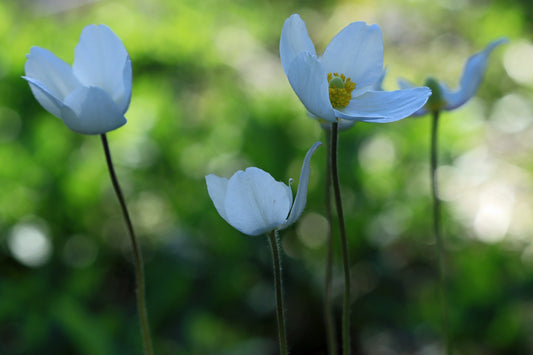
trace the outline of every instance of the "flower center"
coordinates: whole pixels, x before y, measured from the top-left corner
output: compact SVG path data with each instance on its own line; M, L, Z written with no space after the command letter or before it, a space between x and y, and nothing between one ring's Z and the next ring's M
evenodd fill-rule
M356 84L352 82L350 78L346 78L344 74L333 73L328 73L327 77L329 85L329 95L331 103L334 108L345 108L349 103L352 97L351 96L352 91L356 88Z

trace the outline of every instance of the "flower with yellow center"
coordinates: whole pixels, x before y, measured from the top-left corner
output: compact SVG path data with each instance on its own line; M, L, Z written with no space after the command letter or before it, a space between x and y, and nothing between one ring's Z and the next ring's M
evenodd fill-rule
M368 25L363 22L352 22L333 38L322 55L318 58L313 44L309 37L305 24L298 14L294 14L286 20L282 30L280 42L280 55L283 68L293 89L312 117L332 122L343 120L374 122L391 122L407 117L422 107L426 102L431 92L427 87L413 88L388 92L377 89L383 76L383 44L381 30L377 25Z

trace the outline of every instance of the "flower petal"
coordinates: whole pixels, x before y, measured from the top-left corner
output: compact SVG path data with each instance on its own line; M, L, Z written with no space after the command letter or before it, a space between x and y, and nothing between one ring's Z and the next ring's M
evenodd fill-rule
M33 94L36 99L41 105L44 108L53 115L59 118L61 117L61 110L64 105L59 98L55 97L42 83L34 79L24 76L23 78L29 83Z
M115 129L125 124L126 120L122 113L117 107L106 92L99 88L93 87L83 87L76 90L65 98L64 104L67 106L62 108L61 117L69 128L78 133L87 134L102 134Z
M30 49L30 53L26 55L27 59L25 66L25 77L30 78L40 83L41 87L46 89L49 93L60 101L64 99L69 93L73 91L81 85L74 75L71 66L46 49L34 46ZM43 104L34 92L36 98L47 110L51 112L51 110ZM53 114L57 116L54 112Z
M296 197L289 216L285 223L278 229L285 229L296 221L302 214L306 204L308 185L310 173L310 160L313 154L322 143L316 141L306 154L302 168L298 185L298 188Z
M225 202L227 186L229 180L227 178L219 177L213 174L210 174L205 177L208 193L216 209L220 215L224 220L229 223L226 213L225 208Z
M81 34L79 42L75 49L75 57L73 65L73 72L83 85L99 87L108 93L122 113L126 113L131 97L131 84L132 78L131 61L127 52L121 40L106 25L90 25L85 27Z
M328 45L323 55L320 59L327 73L341 73L350 78L357 85L352 95L358 96L371 89L383 74L383 42L381 29L376 25L368 25L363 22L355 22L348 25L335 36Z
M226 212L228 222L234 227L243 233L252 236L266 233L278 228L286 219L289 213L291 207L292 201L289 197L288 191L289 187L283 183L277 181L268 173L258 168L252 167L242 171L236 172L230 179L227 185L225 204L224 208Z
M291 63L300 52L306 51L316 56L316 52L313 44L309 36L304 22L298 14L292 14L285 22L281 33L280 44L280 55L282 66L286 74Z
M337 122L330 100L328 87L327 74L317 58L308 52L302 52L293 60L287 72L288 79L294 91L309 112L315 116L331 122Z
M415 84L405 79L401 78L397 80L398 86L402 89L409 89L416 88ZM412 114L411 113L411 117L417 117L422 116L428 113L428 111L425 106L423 106Z
M494 49L500 45L507 42L506 37L492 42L483 50L475 54L469 58L465 65L458 90L452 92L445 86L441 85L443 92L443 96L447 103L445 107L446 110L452 110L464 104L472 97L473 97L482 81L485 73L489 56Z
M386 91L370 91L358 97L353 98L348 106L341 111L335 110L338 117L357 121L383 123L396 121L409 116L424 106L432 91L426 87L419 87L417 88L400 90L388 92Z

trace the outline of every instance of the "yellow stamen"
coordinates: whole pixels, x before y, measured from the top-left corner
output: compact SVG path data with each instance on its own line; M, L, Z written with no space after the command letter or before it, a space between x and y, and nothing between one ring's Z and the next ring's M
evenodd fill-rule
M351 99L351 93L356 88L356 84L352 82L350 78L346 78L344 74L333 73L328 73L327 78L329 85L329 95L331 104L335 108L342 108L346 107L349 103Z

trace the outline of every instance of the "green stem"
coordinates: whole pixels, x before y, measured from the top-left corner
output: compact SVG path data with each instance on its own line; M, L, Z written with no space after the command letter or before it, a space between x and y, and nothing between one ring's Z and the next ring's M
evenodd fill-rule
M328 131L326 131L327 152L326 157L325 195L325 211L328 224L326 263L324 305L324 312L328 350L330 355L338 355L336 336L336 332L333 314L332 299L332 284L333 245L333 229L331 197L331 187L332 183L331 172L331 165L330 152L332 148L331 145L331 137Z
M102 133L101 137L110 176L115 192L119 201L129 234L132 248L137 288L137 304L141 327L141 331L146 355L153 355L153 350L148 320L145 296L145 288L142 256L138 246L130 217L128 211L113 165L108 143L106 135Z
M280 350L280 355L286 355L288 354L286 330L285 327L285 322L283 298L283 289L281 271L281 261L279 249L279 240L278 231L273 231L268 233L272 254L273 268L276 298L276 306L278 331Z
M438 197L438 183L437 178L438 156L438 123L440 112L440 111L433 111L432 117L431 138L431 154L430 158L431 164L431 179L433 206L433 226L437 251L439 278L439 286L441 305L441 313L443 330L445 338L446 354L451 355L452 351L448 320L447 301L446 282L444 256L445 251L443 241L441 234L440 217L440 201Z
M343 355L350 355L350 297L351 285L350 268L347 238L344 219L339 181L337 157L338 143L338 123L336 122L332 124L331 135L331 148L330 152L331 166L331 173L336 206L341 243L341 248L344 270L344 295L343 312L342 329Z

